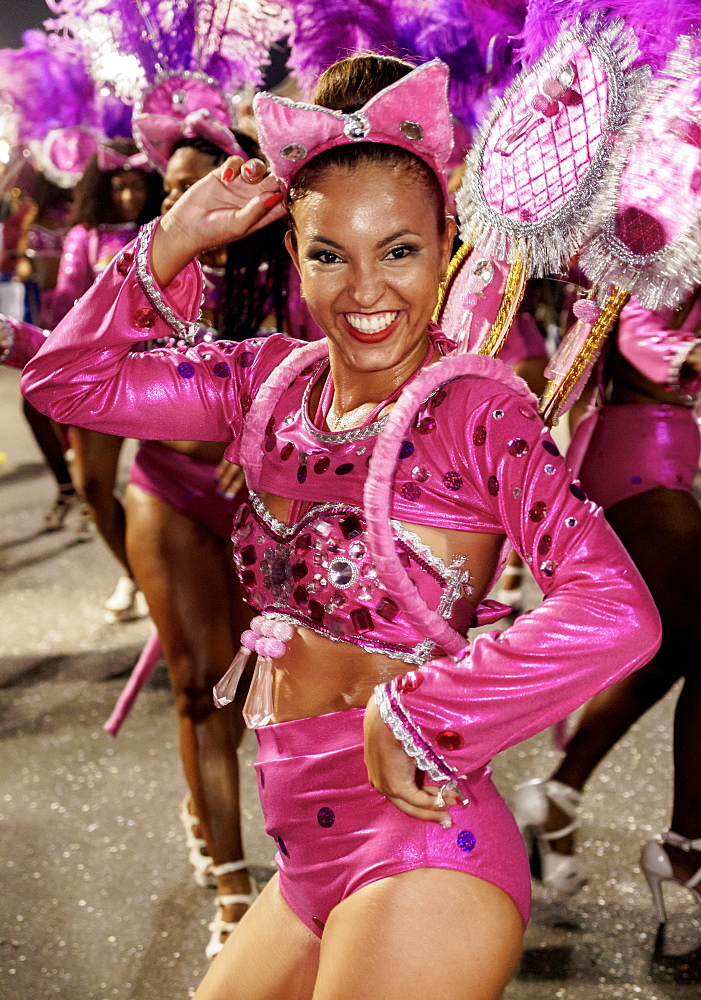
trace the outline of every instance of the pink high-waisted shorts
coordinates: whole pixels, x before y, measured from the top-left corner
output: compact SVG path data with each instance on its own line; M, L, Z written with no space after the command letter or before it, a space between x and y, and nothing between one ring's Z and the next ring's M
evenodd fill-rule
M234 499L228 498L217 492L216 472L218 464L184 455L156 441L145 441L140 444L130 469L129 483L154 496L168 506L206 528L219 537L228 541L231 536L234 517L244 493L240 493Z
M400 811L369 784L363 750L363 709L355 709L306 719L269 725L256 731L260 751L256 768L266 830L278 845L279 887L290 908L319 937L331 911L338 903L363 886L386 877L421 868L441 868L465 872L496 885L511 897L526 925L530 906L530 873L525 846L512 815L490 779L490 768L482 768L460 784L470 803L450 810L454 826L446 829L435 823L415 819Z
M568 452L568 460L579 451L588 434L590 439L582 460L579 477L583 487L590 499L606 509L623 500L658 487L691 493L701 450L701 439L693 410L679 405L652 403L608 405L581 420L577 428ZM592 433L591 420L596 422Z

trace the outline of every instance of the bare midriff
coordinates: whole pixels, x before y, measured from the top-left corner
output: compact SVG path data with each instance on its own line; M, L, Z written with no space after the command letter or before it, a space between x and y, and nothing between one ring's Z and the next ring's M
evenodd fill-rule
M376 652L371 652L351 643L334 641L300 626L293 639L288 642L286 654L274 663L274 722L283 722L366 706L376 685L407 672L408 664ZM475 605L481 600L492 577L504 538L503 534L472 533L460 531L446 531L423 525L405 524L406 528L414 533L448 564L457 556L465 557L465 566L470 570L471 600ZM260 498L275 519L286 522L289 514L290 500L263 493Z

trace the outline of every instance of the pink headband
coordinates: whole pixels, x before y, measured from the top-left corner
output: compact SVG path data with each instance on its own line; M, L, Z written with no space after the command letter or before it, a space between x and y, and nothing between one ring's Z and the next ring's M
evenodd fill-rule
M329 148L360 142L372 142L398 146L411 152L426 162L438 177L445 192L447 188L446 167L453 143L453 130L448 101L448 68L437 59L422 65L376 95L359 111L348 114L263 93L256 95L254 103L260 146L270 163L274 175L287 186L295 173L315 156Z
M111 171L120 170L124 171L137 170L148 173L152 173L153 169L144 153L137 153L130 156L120 153L108 146L99 146L97 153L97 163L100 171Z

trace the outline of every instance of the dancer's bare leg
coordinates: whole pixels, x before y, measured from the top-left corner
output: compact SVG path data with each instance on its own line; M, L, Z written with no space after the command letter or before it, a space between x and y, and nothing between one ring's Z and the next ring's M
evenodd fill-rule
M515 905L503 891L486 882L463 873L436 869L422 869L380 880L357 891L336 907L327 922L321 944L283 902L275 877L215 961L197 993L196 1000L375 1000L497 1000L517 967L522 947L523 926Z
M157 629L171 679L179 720L180 750L185 776L192 798L193 810L200 820L200 833L216 866L243 858L239 813L239 776L236 750L243 731L241 712L244 690L235 704L221 710L214 708L212 688L225 672L239 646L239 633L248 626L251 614L240 599L228 545L209 531L132 484L127 489L128 552ZM246 870L221 876L218 883L219 894L250 892ZM242 916L242 906L232 906L223 915L230 922Z
M77 488L84 498L99 532L127 577L134 578L127 556L125 539L126 531L124 507L114 492L123 438L72 426L70 433L74 454L74 469Z

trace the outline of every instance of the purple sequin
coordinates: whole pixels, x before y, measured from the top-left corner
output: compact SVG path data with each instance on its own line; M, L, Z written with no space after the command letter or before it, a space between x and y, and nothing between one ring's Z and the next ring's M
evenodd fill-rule
M559 456L560 453L558 448L555 443L547 439L542 441L542 445L545 450L550 454L554 456Z
M195 374L195 368L193 364L189 362L181 362L177 367L177 371L179 375L183 378L188 379L193 378Z
M228 378L231 374L231 370L228 364L224 362L219 362L214 365L213 371L216 376L220 378Z
M329 807L321 807L317 813L317 823L323 828L330 828L335 822L335 812Z
M278 836L277 841L281 853L287 857L289 857L289 852L282 837Z
M488 492L495 497L499 494L499 484L498 480L496 476L490 476L487 483Z
M249 351L243 351L239 356L237 360L238 367L245 368L250 367L254 361L254 354Z
M574 497L581 501L586 501L587 497L585 492L580 485L574 483L569 486L570 491Z
M447 393L442 388L431 397L430 403L430 407L434 409L440 406L444 401L446 397Z
M400 489L400 495L405 499L412 501L418 501L421 496L421 489L415 482L405 482Z
M462 830L457 835L457 845L464 853L469 853L476 847L476 839L473 833L468 830Z
M635 475L631 477L631 483L637 485L642 484L643 480L641 476L637 475Z
M399 451L399 459L404 459L411 456L415 449L413 443L410 441L407 440L403 441Z
M265 435L272 435L275 427L275 420L274 416L271 416L266 426Z
M280 459L283 461L287 461L293 453L294 447L291 442L287 442L282 448L280 454Z
M266 437L264 444L265 452L270 452L274 450L276 445L276 439L275 435L271 434Z
M297 470L297 481L301 484L305 483L307 478L307 465L300 465Z
M473 442L475 446L482 446L485 444L487 435L486 427L483 425L478 425L475 429L473 433Z
M336 475L341 476L346 475L353 471L354 467L354 463L343 463L337 467L334 471Z
M446 487L451 490L456 491L461 489L463 485L463 480L461 475L457 472L453 470L449 470L443 477L443 482Z

